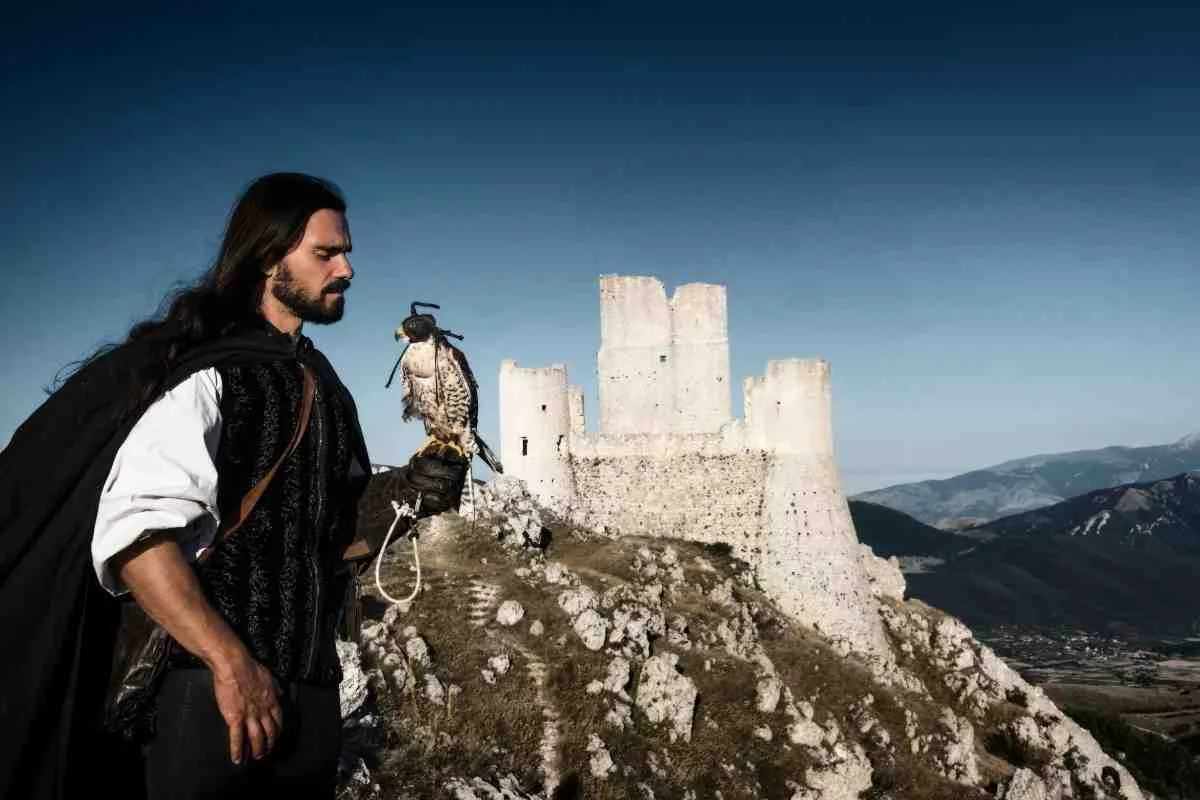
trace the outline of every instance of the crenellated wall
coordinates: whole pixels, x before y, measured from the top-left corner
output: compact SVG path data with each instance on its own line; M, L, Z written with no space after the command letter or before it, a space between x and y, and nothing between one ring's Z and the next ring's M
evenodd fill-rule
M565 366L529 370L505 360L500 372L502 459L509 473L524 480L543 502L585 525L615 533L667 536L708 543L723 542L755 566L761 584L789 614L866 654L890 659L887 642L872 604L846 499L842 493L833 450L829 363L816 358L770 361L763 375L744 380L744 419L732 420L725 287L694 283L679 287L669 301L662 283L651 277L607 275L600 278L602 344L598 353L599 432L586 432L582 390L568 385Z
M607 275L600 278L601 316L601 345L597 357L600 406L600 432L613 435L647 433L714 433L731 420L731 394L725 286L697 283L680 286L669 300L662 282L652 277Z

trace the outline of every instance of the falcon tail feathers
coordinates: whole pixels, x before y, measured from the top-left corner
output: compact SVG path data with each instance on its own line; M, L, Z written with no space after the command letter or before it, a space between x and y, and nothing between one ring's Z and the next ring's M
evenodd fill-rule
M479 449L479 456L496 474L503 474L503 467L499 459L482 438L476 433L474 438Z

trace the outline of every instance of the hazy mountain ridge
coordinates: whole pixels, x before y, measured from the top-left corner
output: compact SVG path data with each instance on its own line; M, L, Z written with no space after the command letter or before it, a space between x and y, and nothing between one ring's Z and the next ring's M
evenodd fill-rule
M1200 547L1200 474L1188 472L1166 479L1142 483L1134 483L1093 491L1048 507L995 520L978 528L1001 536L1055 534L1074 536L1100 536L1129 545L1136 544L1137 537L1152 535L1170 540L1187 547Z
M923 556L941 558L950 558L969 548L976 546L977 542L965 536L928 525L904 513L878 504L852 499L849 504L851 514L860 543L870 546L876 555L883 558L913 556Z
M1049 506L1091 491L1129 483L1159 480L1185 472L1200 470L1200 433L1186 436L1170 444L1139 447L1112 446L1099 449L1036 455L1006 462L946 479L896 485L855 495L853 499L882 505L905 513L925 523L944 528L978 526L999 518Z
M1190 632L1200 619L1200 599L1194 591L1196 576L1200 574L1200 474L1184 473L1165 479L1096 490L1042 509L1003 518L965 532L974 537L993 537L965 549L954 549L956 534L945 533L946 546L940 547L928 528L922 536L914 535L913 523L899 514L855 514L860 540L887 555L937 556L946 560L932 571L908 575L911 594L959 616L972 625L1022 624L1037 625L1071 625L1094 629L1132 629L1141 632ZM855 500L851 510L864 507Z

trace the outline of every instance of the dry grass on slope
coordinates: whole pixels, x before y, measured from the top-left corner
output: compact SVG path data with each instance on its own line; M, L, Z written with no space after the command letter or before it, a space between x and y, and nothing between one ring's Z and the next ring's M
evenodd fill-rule
M712 598L716 588L747 569L720 548L665 540L586 538L559 528L544 555L507 549L485 532L457 521L422 539L421 555L426 588L415 605L392 626L403 647L403 628L413 625L432 651L431 671L445 686L462 688L443 706L424 697L422 669L413 690L400 692L390 683L373 691L385 734L369 762L381 798L444 798L449 780L478 777L495 784L501 776L513 775L526 793L553 792L553 797L622 798L643 796L646 788L660 798L682 798L689 789L695 798L789 798L815 760L810 749L788 742L789 717L783 703L771 714L757 709L755 666L729 652L712 633L733 614L729 605ZM689 740L670 741L665 726L654 726L636 707L623 730L604 721L618 701L609 693L589 694L588 683L603 679L614 654L586 649L556 599L566 586L547 583L537 566L555 561L600 595L614 586L642 590L649 580L638 568L638 551L645 547L660 553L669 545L676 551L686 579L662 594L662 611L668 620L682 615L688 622L688 646L656 638L652 651L677 653L679 671L693 681L699 692ZM796 700L810 700L820 725L830 719L846 739L857 740L861 719L851 710L869 694L875 699L871 710L893 745L889 748L862 741L876 776L869 797L965 800L988 795L942 778L924 759L911 755L905 733L905 707L918 714L923 728L936 724L938 705L909 696L899 703L891 690L876 683L864 667L834 652L820 636L786 620L747 577L735 582L736 598L753 610L755 635ZM406 595L411 588L411 549L401 544L385 564L388 592ZM600 779L589 768L592 735L600 735L616 769ZM495 621L496 605L514 599L525 608L525 618L510 628ZM507 652L512 668L489 686L482 674L490 657ZM377 600L368 603L367 618L380 619L387 606ZM627 694L636 696L640 674L636 657ZM542 636L530 632L535 619L545 626ZM553 758L546 754L547 735L552 735ZM542 663L544 681L536 681Z

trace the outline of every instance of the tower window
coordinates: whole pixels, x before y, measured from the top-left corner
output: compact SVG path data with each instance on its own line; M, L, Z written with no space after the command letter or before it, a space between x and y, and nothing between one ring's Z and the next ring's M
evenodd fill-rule
M546 411L547 407L547 405L546 404L542 404L541 407L541 411L544 412Z
M528 437L521 437L521 456L528 456Z
M667 361L667 355L663 354L660 354L659 358L659 362L662 363L666 363Z

